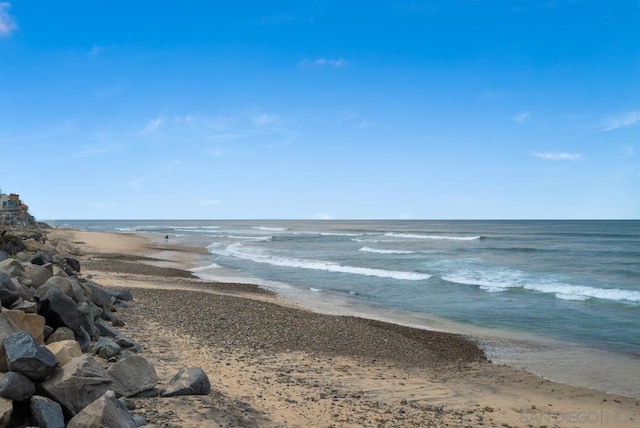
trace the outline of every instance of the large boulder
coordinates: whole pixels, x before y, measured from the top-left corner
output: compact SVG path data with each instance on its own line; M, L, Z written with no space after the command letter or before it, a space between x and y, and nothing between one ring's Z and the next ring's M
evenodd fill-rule
M24 251L26 247L23 241L20 237L13 235L9 234L5 234L2 236L0 236L0 250L4 251L12 255L14 255L19 252Z
M36 421L39 428L64 428L65 424L64 415L60 404L52 400L41 396L35 395L31 397L30 406L31 414Z
M23 374L11 371L5 374L0 380L0 397L2 397L16 401L21 402L28 400L35 393L36 388L33 382Z
M50 350L54 355L58 361L61 366L63 366L75 358L80 357L82 353L80 346L77 341L73 340L65 340L51 343L46 345L46 348Z
M94 321L95 317L95 313L92 307L86 302L81 302L76 305L76 309L77 309L81 316L82 322L82 326L89 334L92 340L97 340L100 336L100 331L96 326ZM97 306L93 306L97 309L102 312Z
M54 328L61 327L67 327L74 331L75 337L80 344L83 350L87 349L90 342L90 336L82 326L83 321L82 316L77 309L75 301L52 284L45 284L36 290L34 297L38 303L38 313L46 318L47 324Z
M24 300L24 293L20 288L12 279L9 274L4 271L0 271L0 301L4 307L9 307L15 303L18 299L23 298Z
M68 266L72 269L72 271L79 273L81 271L81 267L80 262L76 259L68 257L65 257L65 261Z
M13 259L9 258L0 262L0 271L5 273L11 277L19 277L24 275L24 269L21 263Z
M57 369L53 375L39 385L46 393L50 397L62 405L64 410L72 416L78 413L88 405L104 394L110 387L111 381L105 370L95 361L91 355L85 354L72 360L63 366Z
M135 395L140 392L153 388L158 383L158 378L154 366L141 356L135 355L130 355L115 363L107 372L113 382L112 389L119 395L130 397Z
M102 308L111 308L114 298L102 287L96 284L89 280L85 285L91 290L91 301L96 305Z
M4 339L8 337L14 333L20 331L10 318L5 317L4 313L0 313L0 372L6 372L9 370L7 365L6 358L6 354L4 346Z
M136 428L137 426L132 416L124 405L116 398L113 391L107 391L106 393L86 407L69 421L67 428Z
M75 340L75 336L74 332L70 329L66 327L59 327L53 331L46 341L47 345L54 342L60 341L71 340Z
M46 282L50 278L52 277L53 273L52 265L41 266L29 263L23 263L24 273L21 282L24 284L32 287L37 288Z
M39 343L27 332L22 331L14 333L3 340L5 351L8 370L22 373L30 379L36 381L41 381L45 379L53 373L59 364L55 357L49 350Z
M6 310L2 310L2 315L11 320L18 330L28 332L38 342L42 344L44 343L44 336L45 318L40 315L33 313L28 313L18 310Z
M205 372L201 368L197 367L180 370L170 381L167 388L160 394L164 397L168 397L184 395L206 395L210 392L211 388L210 382Z
M58 276L54 276L47 280L46 284L52 285L69 297L73 298L74 294L73 287L73 279Z
M0 250L0 261L3 261L11 257L7 252L3 251Z

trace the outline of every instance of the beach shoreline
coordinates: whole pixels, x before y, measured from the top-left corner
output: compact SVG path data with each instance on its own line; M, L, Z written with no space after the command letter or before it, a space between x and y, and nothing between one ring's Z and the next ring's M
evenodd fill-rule
M489 426L602 426L606 415L611 426L634 426L637 422L638 400L547 381L522 370L488 362L479 347L461 336L424 331L352 317L321 315L291 305L273 293L252 285L204 282L187 270L196 267L191 261L205 250L155 242L139 235L55 229L49 237L80 257L85 275L91 275L101 286L131 288L136 301L122 312L128 333L143 345L146 355L158 366L161 380L182 361L205 368L218 395L198 399L197 412L192 408L194 401L176 400L168 405L141 398L145 411L166 418L170 411L179 426L223 426L232 418L249 426L352 426L474 426L480 423ZM228 411L211 412L216 405Z

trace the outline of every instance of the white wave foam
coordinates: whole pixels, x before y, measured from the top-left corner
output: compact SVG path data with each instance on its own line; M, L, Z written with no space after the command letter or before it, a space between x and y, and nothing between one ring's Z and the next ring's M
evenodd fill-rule
M207 266L203 266L190 269L191 272L199 272L208 270L213 269L221 268L221 266L220 265L216 263L213 263Z
M288 228L282 227L275 227L257 226L253 226L252 229L264 231L286 231L287 229Z
M359 251L364 252L376 253L381 254L412 254L416 253L415 251L401 250L390 250L378 249L367 247L363 247L359 249Z
M465 241L479 240L483 237L480 236L475 236L465 237L453 236L431 235L424 235L405 233L397 233L389 232L383 236L399 238L416 239L442 240Z
M333 262L290 258L269 255L257 251L257 250L249 252L241 248L240 244L233 244L221 252L217 249L210 246L208 250L214 253L228 255L256 262L282 267L295 268L325 271L337 273L342 273L376 277L415 281L428 279L432 275L415 272L395 271L373 268L368 268L344 265Z
M596 298L605 300L618 301L640 302L640 291L626 290L615 288L600 288L567 284L553 280L536 278L521 271L505 269L499 269L493 270L489 269L484 271L468 270L462 270L442 276L443 280L465 285L477 285L483 290L489 292L501 292L513 288L520 288L531 291L554 294L557 299L581 301Z

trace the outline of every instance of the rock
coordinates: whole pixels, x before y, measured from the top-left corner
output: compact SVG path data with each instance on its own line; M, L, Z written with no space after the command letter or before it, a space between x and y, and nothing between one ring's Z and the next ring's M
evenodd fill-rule
M66 327L59 327L50 335L46 341L46 344L48 344L59 341L70 340L75 340L75 336L74 332L70 329Z
M205 372L201 368L197 367L195 368L189 368L181 370L170 380L168 386L161 395L163 397L169 397L183 395L206 395L210 392L211 388L210 382Z
M31 398L30 405L31 413L37 422L39 428L65 428L65 422L62 408L59 403L44 397L35 395Z
M112 381L112 389L118 394L127 397L135 396L138 393L155 387L158 381L157 375L154 366L141 356L135 355L130 355L115 363L107 372Z
M13 410L13 402L8 399L0 397L0 427L8 427L10 423L11 417Z
M6 259L0 263L0 271L4 272L12 278L21 276L25 273L23 267L20 262L13 259Z
M12 255L14 255L19 252L24 251L26 247L22 239L14 235L9 234L5 234L2 236L0 236L0 250L4 251Z
M24 274L21 281L24 284L36 288L40 287L43 284L53 276L52 265L42 266L37 265L29 263L23 264Z
M121 354L122 349L119 345L112 340L108 338L104 337L100 337L96 342L91 344L89 348L90 352L106 360L108 360L116 357Z
M42 266L53 262L53 257L49 254L45 252L39 252L32 256L28 259L29 263Z
M4 375L0 381L0 396L8 399L20 402L28 400L35 392L36 388L33 382L23 374L11 371Z
M21 311L25 313L29 313L36 314L37 312L37 305L36 303L31 301L27 301L22 298L20 298L10 306L12 310L17 310Z
M61 341L53 342L46 345L46 348L50 350L54 355L58 361L61 367L69 362L73 359L81 356L82 352L80 346L77 341L73 340L65 340Z
M120 333L116 330L109 326L105 324L102 320L98 319L99 320L96 320L95 324L99 330L101 335L104 336L113 337L115 338L120 336Z
M3 342L5 338L9 337L9 336L18 331L19 331L17 327L10 319L4 316L4 314L0 313L0 372L5 372L9 371L6 360L6 354Z
M90 404L70 420L67 426L69 428L136 428L137 426L132 416L123 404L115 398L115 393L108 390L105 394Z
M49 340L48 339L54 331L54 330L51 326L45 325L44 329L45 341Z
M19 310L3 310L2 313L4 316L12 321L19 331L27 331L38 343L43 344L44 342L44 333L45 319L40 315L32 313L26 313Z
M6 355L6 359L9 370L18 372L23 374L33 381L41 381L45 379L53 373L59 364L54 355L48 349L36 342L34 338L27 332L16 332L3 340Z
M43 251L47 249L46 245L39 241L34 239L26 239L22 242L25 244L25 250L30 251Z
M79 272L81 271L81 267L80 262L76 259L68 257L65 257L65 261L68 266L75 272Z
M134 423L135 423L137 427L140 427L145 425L146 423L146 418L138 415L139 416L133 416Z
M10 258L10 254L4 251L0 251L0 261L3 261L9 258Z
M23 298L23 293L20 292L17 285L13 281L9 275L9 274L4 271L0 271L0 300L3 306L9 307L15 303L18 299Z
M108 308L112 306L113 300L112 296L103 288L96 284L90 281L85 284L91 291L91 301L98 306L102 308Z
M114 291L111 293L116 299L124 301L133 301L133 296L130 290L120 290L118 291Z
M85 354L72 360L63 366L57 369L55 373L49 378L39 385L46 393L49 396L62 405L64 409L71 415L75 415L106 392L109 388L111 384L111 380L105 370L95 361L91 355Z
M46 283L54 286L66 295L72 298L74 297L73 282L70 278L67 278L58 276L54 276L49 279Z
M52 284L44 284L36 290L34 297L38 304L38 313L46 318L47 324L55 328L60 327L67 327L74 331L75 338L80 344L83 350L87 349L90 342L90 337L86 331L82 326L82 316L77 310L75 301L70 297L62 292Z
M93 311L87 302L81 302L76 305L76 308L81 315L82 319L82 326L89 334L92 340L96 340L100 337L100 333L94 322L94 315Z

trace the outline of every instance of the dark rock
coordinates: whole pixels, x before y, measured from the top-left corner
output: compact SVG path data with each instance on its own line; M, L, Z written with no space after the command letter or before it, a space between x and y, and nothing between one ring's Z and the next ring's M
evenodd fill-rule
M91 281L88 281L86 284L91 291L91 301L98 306L104 309L111 307L113 301L113 297L102 287L98 285Z
M111 385L111 381L105 370L95 361L91 355L85 354L80 357L73 359L62 367L57 369L55 373L49 378L39 385L46 393L50 397L62 405L63 409L71 415L75 415L107 391Z
M70 297L65 294L52 284L44 284L36 290L34 297L38 305L38 314L44 316L47 321L47 324L55 328L60 327L67 327L74 331L75 338L79 343L84 352L87 348L90 341L89 335L82 326L83 319L79 311L77 310L75 301Z
M134 341L127 337L123 336L119 336L114 339L117 344L122 348L131 348L138 345L134 342Z
M118 331L107 325L101 320L96 320L95 324L99 330L101 335L103 336L114 337L118 337L121 335Z
M24 375L20 373L11 371L5 374L0 381L0 396L16 401L20 402L28 400L35 392L36 390L34 383Z
M21 238L7 233L0 237L0 250L9 253L10 255L14 255L17 253L25 250L26 246Z
M13 278L20 277L24 275L24 270L22 265L19 261L12 259L7 259L0 262L0 271L4 272L8 275Z
M100 332L96 326L94 322L94 314L91 308L87 302L81 302L76 305L76 308L81 315L82 319L82 326L89 334L92 340L97 340L100 336Z
M117 357L121 353L122 349L119 345L112 340L108 338L104 337L100 337L96 342L91 344L89 347L90 352L106 360Z
M137 427L140 427L146 425L146 418L138 415L139 416L133 416L134 423L135 423Z
M0 261L6 260L6 259L10 258L10 254L4 251L0 251Z
M18 300L11 305L11 309L14 310L19 310L26 313L33 313L33 314L37 313L37 305L35 302L29 301L25 301L24 299L20 298Z
M115 393L108 390L105 394L87 406L80 412L70 420L67 426L69 428L136 428L137 426L132 416L123 404L115 398Z
M44 330L43 328L44 338L46 340L48 340L54 332L55 331L51 326L45 325ZM36 308L37 310L37 305Z
M135 396L145 398L149 398L156 397L160 395L160 391L156 388L152 388L140 392Z
M128 397L134 396L140 392L153 388L157 384L158 380L154 366L141 356L135 355L130 355L114 364L107 372L112 381L112 388L117 394Z
M65 422L62 408L59 403L45 397L34 395L31 399L30 404L31 414L36 421L39 428L65 428Z
M211 388L210 382L205 372L201 368L197 367L198 368L189 368L181 370L170 380L168 386L161 395L164 397L169 397L183 395L206 395L210 392Z
M23 298L22 294L18 288L18 287L7 273L0 271L0 300L3 306L7 307L11 307L18 299Z
M53 263L53 258L51 254L44 252L38 252L27 260L32 264L38 265L42 266L46 264Z
M75 336L74 332L70 329L66 327L59 327L50 335L46 341L46 344L59 341L70 340L75 340Z
M17 332L4 339L3 343L5 349L7 365L9 370L21 373L30 379L36 381L40 381L45 379L54 372L59 363L53 354L45 347L36 342L34 338L28 333L24 332Z
M81 270L80 262L76 259L68 257L65 257L65 261L68 266L74 271L79 273Z
M130 290L120 290L119 291L115 291L111 293L116 299L124 301L133 301L133 296Z

